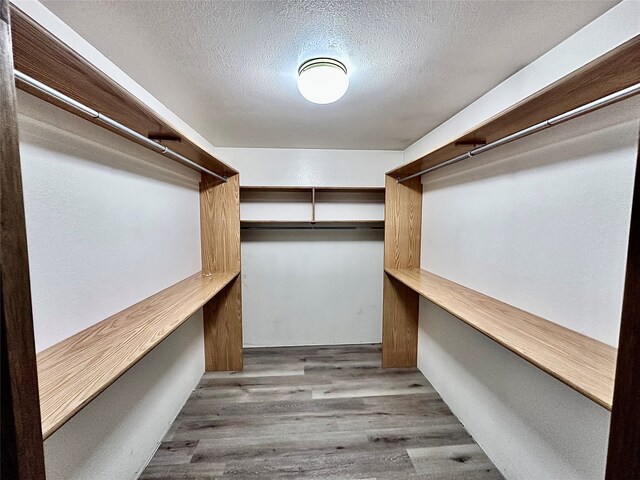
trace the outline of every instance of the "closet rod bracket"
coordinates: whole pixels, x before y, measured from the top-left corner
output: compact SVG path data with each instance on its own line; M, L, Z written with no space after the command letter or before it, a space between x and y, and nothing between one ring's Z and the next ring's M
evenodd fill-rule
M410 175L403 177L397 177L397 182L402 183L406 181L440 169L514 141L554 126L609 105L628 98L640 93L640 83L638 83L568 111L515 132L511 134L479 147L472 149L465 153Z
M101 113L79 102L59 91L17 70L13 70L16 81L24 83L44 95L54 99L70 108L70 110L91 118L94 122L110 128L146 147L200 172L214 177L223 182L228 182L227 176L220 175L204 167L150 138L139 133Z

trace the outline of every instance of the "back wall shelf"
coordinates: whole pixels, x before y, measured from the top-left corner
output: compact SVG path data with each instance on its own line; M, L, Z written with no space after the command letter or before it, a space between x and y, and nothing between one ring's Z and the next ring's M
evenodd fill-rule
M241 212L241 226L242 230L267 229L332 229L336 230L351 229L384 229L383 207L385 187L325 187L303 186L241 186L240 190ZM277 203L300 207L293 214L289 213L288 218L272 218L271 212L266 219L263 212L250 207L255 206L266 206L269 211ZM345 213L344 209L333 209L334 218L326 217L325 208L332 204L347 204L361 207L360 215L353 215L352 209Z

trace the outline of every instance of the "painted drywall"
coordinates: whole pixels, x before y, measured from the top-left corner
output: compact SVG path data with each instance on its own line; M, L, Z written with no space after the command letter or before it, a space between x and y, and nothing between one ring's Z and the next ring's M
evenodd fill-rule
M243 332L245 346L260 346L371 343L381 341L381 320L383 237L382 230L315 230L311 231L289 230L242 231ZM221 148L221 157L240 170L241 185L380 186L384 185L384 173L401 162L403 152L275 149L231 149ZM241 219L310 219L311 211L308 202L296 198L296 202L253 202L241 205ZM318 210L319 218L331 219L350 218L364 219L383 218L382 205L367 203L336 203L327 202Z
M204 372L203 326L202 313L199 311L73 418L44 443L47 480L125 480L137 478L153 455L158 445Z
M384 174L399 164L403 159L401 151L372 150L297 149L244 148L218 148L217 152L223 160L241 172L241 185L265 185L269 186L288 185L315 186L384 186Z
M633 99L486 154L471 161L424 176L422 267L433 272L614 345L617 339L633 176L636 156L640 100ZM507 479L603 479L610 413L501 347L426 300L421 300L417 364ZM521 71L406 150L404 160L408 162L432 150L586 62L640 33L640 3L627 0Z
M242 233L242 267L244 342L248 346L295 345L375 343L381 341L382 255L383 235L381 230L321 230L309 231L287 230L247 231Z
M451 409L499 469L507 480L572 480L603 479L610 416L607 411L531 365L426 300L420 299L419 367Z
M633 99L487 154L470 168L462 165L424 177L423 216L422 268L612 345L617 345L638 135L640 99ZM421 303L419 357L420 368L508 479L603 479L610 413L504 349L425 300Z
M20 138L36 347L41 350L200 270L200 251L198 174L94 125L20 91L18 96ZM44 443L47 479L135 479L150 457L204 371L202 319L199 312Z
M429 270L466 285L613 346L617 346L626 261L626 253L639 127L640 98L634 98L477 157L470 166L463 163L425 176L423 182L423 263Z
M26 217L37 351L42 350L168 286L200 270L198 174L66 112L21 92L19 96L19 120Z

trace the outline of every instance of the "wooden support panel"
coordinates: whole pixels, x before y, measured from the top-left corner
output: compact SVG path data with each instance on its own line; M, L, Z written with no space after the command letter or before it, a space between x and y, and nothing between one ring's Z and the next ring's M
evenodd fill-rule
M203 272L228 271L240 270L240 241L239 174L228 177L228 183L219 183L207 175L202 175L200 190L201 242L202 268Z
M419 295L413 290L409 288L391 276L384 273L383 296L382 362L382 367L387 368L417 367L417 341L418 329Z
M16 69L145 136L168 139L180 139L180 141L160 141L166 146L204 167L221 175L229 176L238 172L214 157L169 124L158 114L76 52L56 38L12 4L11 9L12 17L11 21L13 33L13 51ZM19 82L20 88L59 107L77 114L67 106ZM116 133L121 133L100 123L99 125ZM94 122L91 117L81 115L84 119Z
M384 264L385 268L420 268L422 205L422 187L420 178L416 178L400 184L392 177L386 175Z
M22 184L16 99L13 77L13 68L8 0L0 0L0 269L0 329L1 333L0 350L1 379L0 392L0 422L2 450L0 456L0 477L9 480L40 480L45 478L45 473L38 392L38 384L33 326L27 245Z
M43 437L47 438L174 331L228 284L238 277L239 271L231 272L220 272L204 275L198 273L162 291L39 353L37 357Z
M242 313L241 284L241 278L237 277L234 281L229 284L221 294L217 296L205 305L203 310L204 320L205 354L205 371L241 371L243 367Z
M393 177L386 176L385 209L385 221L384 262L385 268L412 268L420 266L422 205L422 187L420 178L415 178L400 185ZM419 295L399 282L384 274L383 299L382 359L383 367L415 367L417 360L417 344Z
M640 474L640 303L640 139L639 137L637 155L631 223L629 238L624 295L619 340L619 350L610 431L606 475L606 480L636 480Z
M386 269L387 273L408 287L519 356L607 409L611 410L616 364L617 350L613 347L490 297L421 269Z
M239 175L237 174L228 178L228 183L219 184L203 174L200 189L202 266L204 271L212 272L231 269L240 270L241 261L240 252L240 198ZM207 371L232 370L243 370L242 357L243 344L242 335L242 316L241 281L239 277L217 298L207 304L203 310L204 320L205 366Z

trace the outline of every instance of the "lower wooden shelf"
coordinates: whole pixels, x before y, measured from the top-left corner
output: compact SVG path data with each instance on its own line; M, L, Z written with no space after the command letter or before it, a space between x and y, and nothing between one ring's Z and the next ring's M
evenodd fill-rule
M246 230L249 229L384 229L384 220L350 220L328 221L282 221L260 220L241 220L241 228Z
M421 269L402 269L386 268L386 273L490 338L610 411L613 395L617 352L615 348L495 299Z
M239 275L239 271L231 272L215 272L209 275L198 273L175 284L41 352L37 356L43 438L47 438L122 375L190 317L235 278Z

